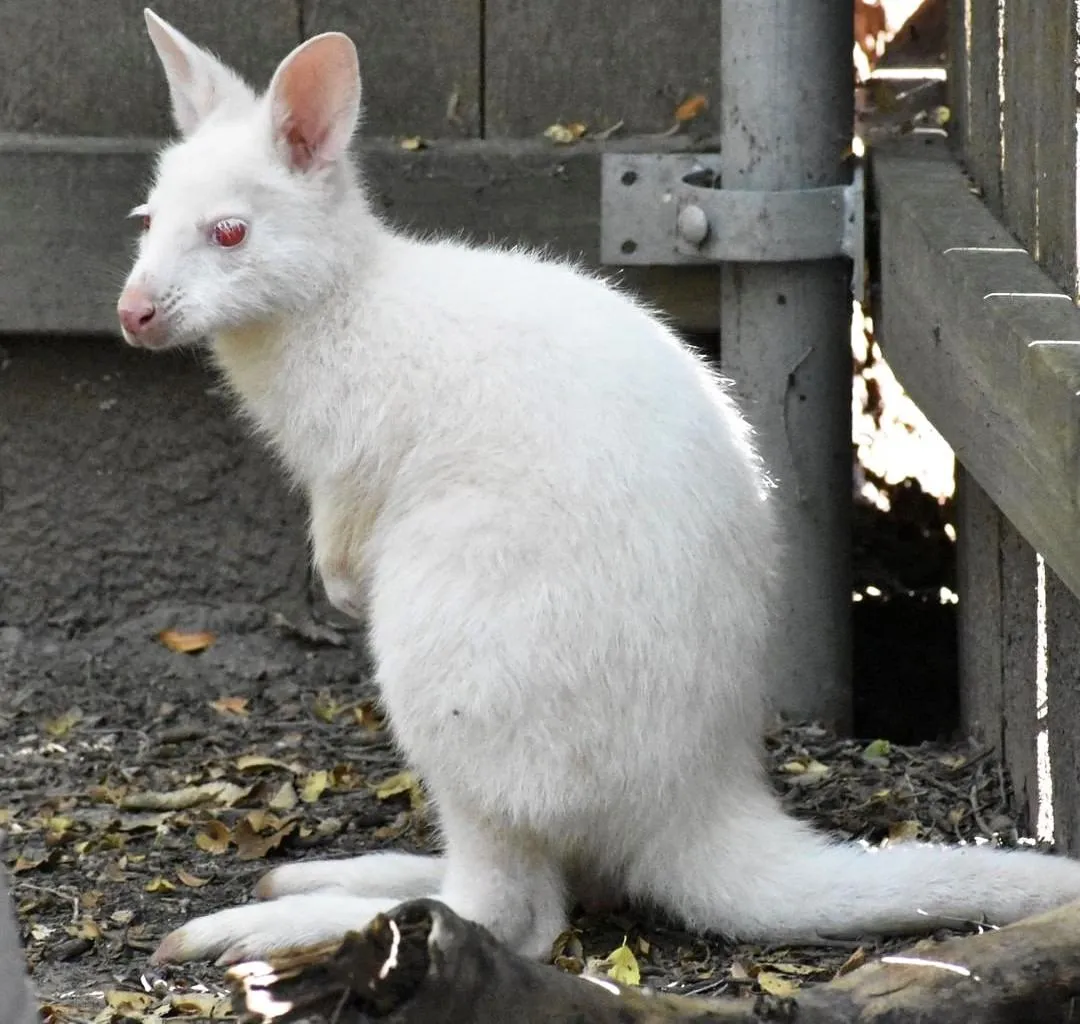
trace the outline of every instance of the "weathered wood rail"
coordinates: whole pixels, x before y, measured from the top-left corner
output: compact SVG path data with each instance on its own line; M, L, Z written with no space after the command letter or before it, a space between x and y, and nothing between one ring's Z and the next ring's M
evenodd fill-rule
M1019 803L1069 850L1080 848L1080 570L1080 314L1077 309L1077 112L1074 61L1077 42L1076 6L1015 0L994 4L950 0L949 139L930 134L876 144L872 151L872 175L878 221L878 329L886 356L903 384L954 448L958 462L961 691L965 727L1003 750Z

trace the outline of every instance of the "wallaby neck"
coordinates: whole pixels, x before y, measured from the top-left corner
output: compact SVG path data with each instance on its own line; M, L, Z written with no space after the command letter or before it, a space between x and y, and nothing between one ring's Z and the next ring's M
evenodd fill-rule
M379 266L385 263L386 250L403 242L379 222L366 205L349 213L326 237L334 256L321 287L303 307L287 310L217 336L212 340L215 360L248 416L277 449L295 476L305 478L337 461L343 449L363 448L365 389L381 377L379 332L372 322L371 307L379 303Z

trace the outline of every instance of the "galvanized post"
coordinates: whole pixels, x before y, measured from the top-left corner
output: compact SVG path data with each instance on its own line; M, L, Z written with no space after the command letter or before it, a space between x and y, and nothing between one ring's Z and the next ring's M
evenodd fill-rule
M720 349L722 369L735 380L757 432L762 451L778 482L786 548L769 675L775 709L794 716L816 718L844 730L851 721L851 384L849 263L835 258L815 262L723 264ZM721 0L722 189L776 191L842 185L853 123L852 10L850 0Z

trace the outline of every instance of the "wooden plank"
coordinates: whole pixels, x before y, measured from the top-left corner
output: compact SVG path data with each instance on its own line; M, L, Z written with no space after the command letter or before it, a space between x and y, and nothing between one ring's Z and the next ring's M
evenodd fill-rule
M0 331L114 332L114 297L128 265L133 226L124 217L145 186L155 144L146 140L47 139L0 135L0 222L5 225L5 244L0 247ZM545 140L497 143L478 141L447 142L413 154L386 140L368 140L358 148L376 200L394 222L423 233L464 234L476 240L525 243L599 266L600 158L605 150L641 151L659 147L656 140L629 140L557 148ZM691 268L646 268L610 272L670 314L685 330L715 331L718 320L718 269L707 266ZM664 140L669 150L687 149L687 140Z
M306 37L328 30L344 31L352 37L360 51L364 90L364 131L369 135L444 137L472 137L481 134L482 0L411 0L407 3L387 3L382 0L300 0L303 14L302 31Z
M999 86L1000 71L998 5L988 0L972 0L970 7L970 56L968 68L968 130L966 135L965 162L967 169L980 187L991 210L998 214L1001 209L1001 144Z
M1048 569L1046 573L1045 601L1046 615L1046 704L1039 727L1047 730L1052 778L1055 838L1062 849L1075 855L1080 851L1080 746L1076 740L1080 718L1080 603L1055 573Z
M960 600L958 610L960 709L963 733L1000 751L1003 741L1002 587L1000 552L1002 521L1000 511L964 467L957 464L956 514L957 518L957 583Z
M947 0L947 102L950 112L949 128L951 145L962 153L968 147L970 140L970 127L968 119L969 64L971 59L968 15L969 9L967 0Z
M1029 73L1035 94L1024 113L1030 119L1034 154L1034 193L1037 259L1061 288L1076 298L1076 233L1077 187L1076 96L1074 54L1077 36L1077 11L1074 4L1037 4L1037 54ZM1080 852L1080 603L1053 571L1047 568L1044 601L1046 618L1045 693L1046 702L1039 728L1046 731L1051 766L1055 835L1063 850ZM1023 103L1021 96L1009 102Z
M172 133L165 80L146 32L143 14L144 0L0 0L0 132L27 132L90 136L162 136ZM299 40L296 0L154 0L155 11L249 77L254 84L264 87L278 62Z
M1040 257L1037 240L1038 213L1036 179L1036 136L1034 112L1039 109L1041 101L1039 64L1041 49L1037 8L1046 0L1009 0L1004 9L1003 59L1004 97L1002 120L1003 173L1002 178L1002 221L1039 262Z
M1077 10L1073 4L1048 4L1035 1L1039 19L1038 60L1032 70L1038 83L1038 103L1025 113L1032 121L1034 141L1038 260L1060 287L1076 297L1077 253L1077 130L1075 66L1075 50L1077 42Z
M1012 784L1015 810L1028 828L1034 825L1038 806L1036 683L1038 668L1039 623L1037 617L1037 568L1035 551L1009 521L1002 517L1000 533L1001 625L1000 633L1002 648L1001 753Z
M879 225L882 345L901 381L985 491L1074 591L1080 593L1080 514L1077 473L1080 458L1080 313L980 202L940 141L920 139L880 148L873 155L872 170Z
M540 4L529 0L485 0L484 122L486 136L533 136L555 121L580 121L594 131L622 122L629 133L659 133L673 125L675 108L685 97L700 93L709 98L709 109L693 123L695 131L715 131L719 107L720 5L712 0L682 0L678 3L657 3L652 0L548 0Z

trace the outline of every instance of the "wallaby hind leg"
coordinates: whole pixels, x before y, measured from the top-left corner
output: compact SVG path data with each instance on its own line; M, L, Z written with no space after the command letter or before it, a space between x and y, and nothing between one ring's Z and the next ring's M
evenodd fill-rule
M535 836L508 826L504 828L481 827L443 806L448 853L445 878L439 898L464 918L484 925L497 938L522 955L535 959L548 959L555 939L567 926L567 884L561 866Z

